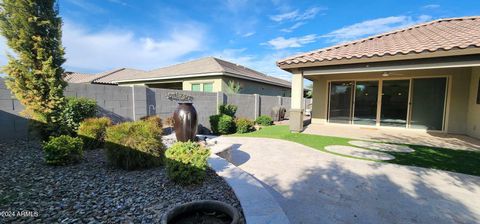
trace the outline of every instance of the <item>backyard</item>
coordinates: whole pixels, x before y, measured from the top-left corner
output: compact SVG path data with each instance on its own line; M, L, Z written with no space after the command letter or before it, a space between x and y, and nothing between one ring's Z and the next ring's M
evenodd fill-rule
M417 145L406 145L416 151L410 153L398 152L390 152L396 159L383 161L373 160L373 161L393 163L395 164L415 166L449 171L473 175L480 176L480 151L473 151L439 148ZM349 138L332 137L290 132L288 126L284 125L276 125L263 127L258 131L242 134L235 134L232 136L247 137L256 137L282 139L302 144L323 152L335 154L341 156L349 156L332 152L325 150L325 147L331 145L341 145L350 146L349 141L354 140ZM365 158L352 157L352 158L363 159Z

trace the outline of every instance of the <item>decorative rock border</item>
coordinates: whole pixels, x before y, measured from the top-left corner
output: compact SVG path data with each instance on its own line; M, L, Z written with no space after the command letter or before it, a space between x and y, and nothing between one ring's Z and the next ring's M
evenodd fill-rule
M230 155L231 145L229 147L223 146L212 149L212 155L209 157L208 162L211 168L228 183L235 193L242 207L246 223L266 223L285 224L290 223L287 217L277 202L273 197L263 186L260 182L241 169L235 166L223 158L217 155L218 154Z
M407 153L414 152L415 150L407 146L401 145L392 144L363 141L359 141L355 140L356 141L349 141L348 143L355 146L369 149L387 152L402 152Z
M351 146L337 145L331 145L325 147L325 150L335 153L354 157L367 159L382 160L392 160L396 158L392 155L386 153L375 151L359 148Z

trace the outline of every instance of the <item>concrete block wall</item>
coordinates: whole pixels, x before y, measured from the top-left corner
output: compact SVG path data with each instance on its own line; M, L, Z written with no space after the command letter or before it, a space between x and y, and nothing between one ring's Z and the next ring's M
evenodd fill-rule
M177 107L177 103L167 99L167 94L178 92L193 96L193 103L198 113L200 125L208 129L210 128L209 121L209 116L213 115L218 113L218 105L225 104L233 104L238 106L237 117L248 118L252 120L261 115L270 115L271 109L276 106L281 105L289 110L290 106L290 97L268 96L263 96L255 94L237 94L215 93L196 92L166 89L149 88L144 86L119 86L103 85L81 84L69 84L65 90L65 95L73 97L84 97L96 100L99 112L98 116L108 116L115 122L119 122L137 120L146 115L158 115L164 119L172 116ZM10 139L26 137L28 133L28 120L20 116L20 112L25 108L14 98L4 84L4 80L0 78L0 139Z
M226 99L225 104L232 104L237 106L238 108L237 107L236 117L243 118L254 119L256 118L255 109L255 97L254 95L246 94L224 94Z

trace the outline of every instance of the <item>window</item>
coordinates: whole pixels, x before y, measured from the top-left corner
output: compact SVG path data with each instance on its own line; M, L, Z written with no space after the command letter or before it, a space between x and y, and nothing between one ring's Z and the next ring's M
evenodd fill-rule
M479 80L477 92L477 104L480 104L480 78Z
M191 90L194 91L212 92L213 92L213 83L194 83L196 84L191 84Z
M192 84L191 89L193 91L201 91L200 84Z
M213 92L213 83L204 83L203 86L203 91L206 92Z

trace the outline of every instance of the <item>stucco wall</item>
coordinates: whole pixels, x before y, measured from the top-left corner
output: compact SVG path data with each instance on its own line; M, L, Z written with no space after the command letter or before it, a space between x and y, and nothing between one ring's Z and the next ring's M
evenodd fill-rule
M284 96L289 97L290 95L290 88L281 87L267 84L265 83L256 82L248 80L240 79L232 77L223 77L222 80L223 81L222 86L223 84L222 90L227 93L228 83L231 80L240 83L241 87L241 94L256 94L274 96Z
M467 122L467 134L471 136L476 138L480 138L480 104L476 104L477 97L478 91L478 87L480 80L480 67L477 67L472 69L472 73L470 87L469 102L469 106Z
M222 90L222 78L219 76L215 76L206 78L205 77L201 78L190 78L183 80L183 90L188 90L188 91L192 90L191 88L192 84L212 83L213 85L213 92L221 92Z
M449 94L449 98L447 106L446 128L447 132L452 133L467 134L467 121L468 101L470 88L465 88L465 86L470 87L471 73L471 68L456 68L454 69L442 69L422 70L395 72L391 72L389 77L383 77L381 73L368 73L325 75L311 77L313 76L306 77L313 80L314 89L313 94L312 123L321 123L326 121L327 117L328 87L328 80L345 80L368 79L397 79L426 76L448 76L450 79Z

